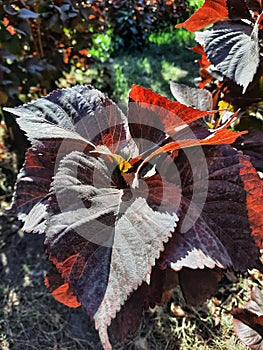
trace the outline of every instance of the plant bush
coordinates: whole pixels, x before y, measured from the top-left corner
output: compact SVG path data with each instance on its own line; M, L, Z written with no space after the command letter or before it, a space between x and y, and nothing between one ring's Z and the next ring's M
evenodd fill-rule
M188 1L184 0L155 1L145 0L136 1L132 0L125 1L115 0L109 0L105 1L93 1L100 9L104 14L107 22L113 30L115 43L117 47L121 46L122 47L130 48L134 46L145 45L147 40L151 34L161 29L170 25L175 25L180 20L188 18L189 14L189 5Z
M56 87L56 81L74 65L87 69L90 60L88 50L91 46L94 34L105 30L105 22L98 8L81 2L63 1L58 0L50 1L32 0L30 1L18 1L0 2L0 36L1 40L0 57L0 105L18 104L18 97L25 101L45 94Z
M92 55L105 60L113 50L112 41L119 42L126 46L133 44L137 45L145 42L149 35L166 25L178 23L178 18L183 19L189 12L186 1L167 1L163 2L153 1L105 1L73 2L69 0L50 0L46 1L38 0L25 1L16 0L6 2L0 1L0 37L1 41L0 52L0 106L11 105L16 105L20 103L19 98L24 101L44 95L56 87L57 81L65 72L69 72L72 65L86 70L92 61Z
M127 116L104 94L88 85L55 91L47 96L17 108L6 108L7 112L16 116L20 128L25 132L30 144L24 165L18 177L10 213L18 216L24 222L23 231L44 234L46 252L52 265L46 279L46 285L55 298L66 305L75 308L81 306L95 322L104 350L112 349L110 335L123 341L138 328L143 310L163 302L173 287L179 286L188 305L196 305L212 295L228 269L243 272L255 268L262 272L263 224L263 185L259 174L263 172L262 132L233 131L233 125L240 116L236 100L243 102L241 113L247 112L256 103L259 108L262 102L262 2L250 1L221 0L208 1L183 25L194 32L213 23L212 28L197 35L197 39L203 45L195 49L203 54L200 62L209 78L201 87L208 85L212 91L171 84L172 91L178 100L183 100L184 104L170 100L138 85L133 85L129 95L129 105ZM237 332L250 348L262 347L262 296L258 290L254 290L246 309L233 310ZM232 83L240 89L237 96L230 87ZM227 95L221 88L222 82L230 89ZM247 94L255 90L256 100ZM215 101L219 111L211 111ZM230 106L226 97L232 98Z
M262 193L263 155L263 83L263 8L262 1L243 0L238 2L234 0L217 0L213 2L206 0L201 8L197 11L185 22L177 26L183 27L192 32L196 32L196 39L200 45L192 49L201 54L200 67L199 89L196 89L171 83L171 89L177 100L183 103L193 105L201 109L219 109L217 115L209 115L206 120L211 129L217 129L225 122L234 111L239 114L239 120L237 124L231 126L237 129L243 130L248 128L248 132L240 137L233 145L249 158L258 173L261 183L260 193ZM262 307L263 294L258 287L251 290L251 300L242 308L236 308L232 310L235 332L245 345L252 349L261 349L263 345L263 330L261 322L263 312ZM261 203L260 208L261 214L257 215L258 223L262 218L263 205ZM255 201L259 193L255 191L252 195L251 201ZM258 227L256 235L262 237L262 228ZM207 26L211 27L204 31L198 32Z
M85 71L95 60L104 61L109 58L114 49L114 43L129 45L136 45L145 41L151 33L166 24L175 23L179 17L188 11L186 2L182 1L178 3L173 1L160 2L156 1L146 2L124 1L91 1L87 2L66 0L36 0L26 1L15 0L7 2L0 1L0 107L18 105L23 102L45 95L59 85L59 79L69 72L73 72L72 66ZM12 146L17 153L19 166L23 163L26 141L12 119L6 115L5 120L10 133ZM101 67L102 74L106 74L107 68Z
M143 309L162 302L166 293L179 284L188 305L195 305L204 300L216 291L217 285L228 268L243 272L255 268L263 271L260 255L263 239L263 191L262 182L248 157L230 145L239 137L243 136L246 132L235 132L228 128L237 116L232 114L228 121L211 132L200 119L209 113L171 101L147 89L135 85L131 88L128 115L124 115L116 105L99 91L90 86L80 86L56 91L37 101L15 108L8 108L9 112L18 117L18 124L26 133L31 143L24 165L18 177L11 211L24 221L23 231L44 234L46 251L53 266L46 279L46 285L57 300L73 308L82 306L94 321L104 349L112 349L108 335L108 328L112 336L124 341L131 332L135 332L139 325Z

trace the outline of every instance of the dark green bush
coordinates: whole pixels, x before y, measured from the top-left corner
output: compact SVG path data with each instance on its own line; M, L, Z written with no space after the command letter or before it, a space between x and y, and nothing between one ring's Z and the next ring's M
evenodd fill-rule
M29 1L18 1L0 2L0 105L16 104L18 96L32 97L42 95L55 88L57 79L62 76L63 72L69 71L71 64L79 65L86 69L89 63L89 53L87 49L91 46L93 34L104 30L105 22L99 9L93 6L68 0L45 1L41 0L33 0Z
M114 34L116 47L122 46L125 47L144 45L151 33L154 33L161 29L170 25L175 25L180 20L181 21L189 17L189 2L186 0L172 0L168 1L158 0L141 0L137 1L133 0L127 0L125 1L117 0L95 1L92 2L100 8L105 17L107 22L111 27Z

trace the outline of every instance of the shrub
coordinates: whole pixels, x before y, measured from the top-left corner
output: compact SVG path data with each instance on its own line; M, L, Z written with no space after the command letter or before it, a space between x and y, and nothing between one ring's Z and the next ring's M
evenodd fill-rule
M228 128L236 116L232 114L229 121L211 132L200 119L209 113L167 99L147 89L133 84L129 97L130 101L128 115L124 115L116 105L99 91L90 86L79 86L54 92L44 98L8 111L18 117L19 126L26 132L31 143L24 166L17 179L15 195L11 211L24 221L23 231L44 234L46 251L53 267L46 279L46 285L57 300L74 308L81 305L95 322L104 350L112 349L108 336L108 328L113 336L123 340L139 326L143 309L161 303L166 293L179 284L189 305L196 305L214 293L227 268L244 272L248 269L257 268L263 270L259 255L262 248L263 210L263 198L262 183L249 158L230 145L245 132L235 132Z
M17 0L6 5L0 1L0 35L1 39L0 60L0 105L18 104L18 97L25 100L37 97L45 94L56 87L56 80L65 72L69 71L72 64L87 69L89 62L89 53L87 49L91 46L94 33L105 30L105 23L98 8L81 2L61 1L57 0L39 1L34 0L25 2Z
M114 0L108 0L106 1L94 1L100 9L103 12L107 22L111 27L114 34L117 47L120 46L130 47L134 46L145 45L147 40L151 34L161 29L170 25L175 25L180 20L186 19L189 15L189 6L188 1L184 0L174 1L142 0L138 1L130 0L126 1Z

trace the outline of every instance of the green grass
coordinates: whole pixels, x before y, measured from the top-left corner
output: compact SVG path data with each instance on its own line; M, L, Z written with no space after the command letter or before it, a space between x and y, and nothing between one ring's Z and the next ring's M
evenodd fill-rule
M198 69L195 71L194 62L195 55L191 54L191 52L175 44L163 44L158 46L154 45L141 51L135 51L128 54L123 53L123 54L115 57L112 64L113 72L115 75L113 93L112 97L117 101L123 102L127 100L129 88L133 84L141 85L154 91L170 98L172 97L169 88L169 82L170 80L187 83L192 85L194 74L198 75Z
M149 41L149 45L141 49L123 50L114 53L111 58L103 62L99 60L84 73L79 70L72 71L70 75L61 80L61 87L69 84L84 83L90 83L110 96L113 100L121 105L127 103L129 90L132 84L137 84L149 88L158 93L166 96L172 98L169 87L169 80L185 83L190 85L194 85L194 78L198 76L199 72L199 65L193 61L199 57L187 48L195 45L193 35L182 29L177 29L170 27L164 31L151 35Z
M124 103L127 99L129 90L132 84L137 84L149 88L158 93L166 96L172 98L169 87L169 81L171 80L188 84L193 85L195 76L198 76L198 66L194 62L196 55L186 48L194 45L194 41L192 35L182 29L169 28L168 30L155 34L150 37L150 45L141 50L136 50L129 52L122 52L114 57L111 66L113 74L113 92L112 97L115 101Z
M176 44L180 46L186 46L194 41L194 34L189 32L182 28L175 29L172 25L164 30L160 30L160 31L156 33L152 33L149 38L149 42L158 45L156 46L167 45L172 45Z

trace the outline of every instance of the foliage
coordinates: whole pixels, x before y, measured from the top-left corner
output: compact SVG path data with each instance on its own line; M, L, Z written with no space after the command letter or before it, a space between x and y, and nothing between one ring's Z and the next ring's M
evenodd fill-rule
M158 46L165 45L171 45L171 44L178 47L183 47L192 45L194 41L194 37L192 33L186 31L180 28L175 30L176 29L172 26L171 26L154 33L152 33L149 37L149 42L154 44Z
M88 48L92 45L93 34L104 30L105 24L99 10L82 2L60 1L53 1L12 1L5 4L0 2L0 34L1 38L0 61L0 87L1 105L12 105L20 103L18 99L24 96L24 100L45 94L56 87L56 80L61 77L63 72L67 72L72 64L86 69L89 63Z
M150 32L146 36L145 31L150 30L154 31L159 28L157 19L163 18L162 23L168 25L185 11L187 11L187 3L181 2L182 11L175 7L174 2L160 6L157 1L153 1L150 5L143 1L140 8L133 2L126 2L137 14L136 24L143 28L140 33L124 31L122 27L127 22L117 21L112 9L123 7L123 2L98 1L80 2L82 1L72 2L71 0L27 1L14 0L6 2L0 1L0 107L6 106L14 106L43 95L60 86L60 81L67 74L76 75L78 71L86 72L90 65L96 62L105 62L113 52L115 43L117 33L122 33L122 40L129 42L129 40L141 42L147 38ZM23 164L25 150L28 145L22 133L18 130L17 126L9 115L5 113L5 120L10 136L10 142L16 153L19 167ZM106 79L108 75L107 67L103 66L100 70L100 79ZM112 87L108 84L103 88L111 95ZM145 18L153 22L143 25ZM169 17L167 11L173 9ZM143 39L139 37L141 32Z
M200 65L200 76L199 87L208 89L212 92L213 98L213 108L217 108L222 101L232 105L235 111L240 107L245 115L256 115L257 118L262 119L261 111L262 107L263 87L262 83L263 75L263 48L262 44L263 38L262 19L262 2L245 0L238 2L234 0L219 0L211 2L207 0L202 7L185 22L177 26L182 27L194 32L207 26L213 24L211 28L205 31L196 33L196 39L202 45L193 49L203 56L199 61Z
M92 55L102 60L108 58L114 47L114 42L125 45L144 43L150 34L165 26L177 23L179 18L184 18L188 12L188 3L184 1L149 2L145 1L136 2L132 1L104 1L74 2L70 0L28 1L13 0L6 3L0 1L0 36L1 40L0 55L0 106L20 104L19 98L24 101L41 96L57 87L57 80L73 66L86 70L92 61Z
M75 308L81 305L94 322L104 348L110 350L115 337L123 341L138 328L143 310L163 302L178 284L188 305L195 305L211 296L229 268L242 272L256 268L262 271L263 187L258 172L263 173L262 132L254 130L236 132L230 128L237 119L238 113L234 113L242 99L242 109L246 112L256 105L256 116L262 101L262 29L261 2L245 0L241 3L234 0L207 1L183 26L194 31L212 24L212 28L196 36L202 46L193 49L203 55L200 61L202 77L207 76L199 87L209 87L212 92L171 83L171 89L178 102L170 101L148 89L133 84L130 92L127 116L106 96L89 85L55 91L44 98L16 108L7 108L8 113L13 114L30 142L24 165L18 176L11 211L24 222L23 231L44 234L46 251L53 265L46 279L46 285L55 298L66 305ZM237 319L262 335L260 314L237 310L232 312ZM94 36L94 43L107 47L111 41L110 37L101 34ZM221 108L218 112L212 111L215 106ZM32 18L33 12L25 13ZM122 76L122 69L117 73Z
M196 33L196 39L201 46L195 47L194 51L199 52L202 56L199 61L200 71L199 90L177 84L171 84L171 89L176 99L183 103L205 109L221 108L216 118L212 115L205 119L211 128L216 128L231 115L230 111L234 111L240 108L243 115L237 128L251 127L248 133L239 138L234 144L236 148L242 150L244 154L248 155L252 163L262 178L262 131L252 128L251 125L262 130L262 112L263 90L262 82L263 76L263 10L262 1L255 1L245 0L241 1L229 0L218 0L214 1L206 0L201 8L196 11L188 20L178 26L194 32L213 24L208 30ZM237 308L232 311L234 318L234 328L240 339L251 349L262 349L262 295L259 289L253 289L251 293L251 299L244 308ZM254 201L258 193L252 191L250 200ZM262 235L262 229L258 229L256 236ZM223 113L222 109L228 112ZM205 88L209 90L200 90Z
M93 46L91 47L90 54L100 59L101 62L103 62L110 58L110 57L114 50L113 39L113 31L112 29L108 29L105 33L102 33L94 34L93 42Z
M123 50L114 53L107 62L102 63L98 62L94 63L85 74L79 70L66 75L67 79L61 80L62 84L58 87L67 87L74 84L84 84L88 81L95 87L100 90L107 93L109 97L118 102L123 110L127 110L127 99L129 94L130 86L133 84L141 85L166 96L171 96L169 85L169 81L174 80L182 83L194 85L194 78L199 65L193 61L198 58L197 54L191 51L186 48L194 45L194 38L192 34L182 29L176 30L173 26L152 34L149 38L150 44L142 48L135 48L131 51Z
M58 79L58 88L64 88L78 84L90 83L96 88L107 94L111 98L118 103L122 110L127 111L127 101L131 85L135 84L144 86L165 96L171 96L168 82L172 80L187 84L194 85L194 78L199 65L194 61L199 55L186 48L194 45L194 35L182 29L176 29L172 26L151 35L149 39L149 45L142 48L134 48L131 52L123 49L116 52L112 53L109 59L103 62L97 61L90 65L88 71L84 72L80 69L75 69L73 66L69 73L64 73L62 78ZM111 49L108 49L102 54L105 45L102 43L96 47L94 46L90 52L94 51L94 55L99 55L98 52L104 57L108 55ZM112 36L110 33L108 38Z
M262 208L263 201L262 184L255 170L247 158L230 146L242 133L234 132L227 128L235 116L226 124L210 133L207 128L195 122L208 113L170 101L146 89L134 85L131 90L128 117L124 116L115 104L101 93L89 86L60 90L34 102L8 111L19 117L17 121L31 142L24 166L18 177L12 210L24 221L24 231L45 233L46 250L55 268L48 276L47 285L54 296L68 306L77 307L81 304L94 321L104 348L111 349L107 333L107 329L111 323L110 334L123 340L139 326L143 309L161 302L164 294L179 283L188 304L196 304L213 294L225 268L230 267L237 271L261 267L259 248L262 244ZM200 161L200 146L205 146L202 150L204 159ZM196 180L199 188L196 193Z
M178 21L188 17L189 9L188 0L154 1L142 0L138 1L130 0L126 1L114 0L98 1L96 0L91 2L97 5L104 14L113 31L114 35L115 44L117 48L125 46L126 48L137 47L140 45L144 45L151 34L169 25L175 25Z

